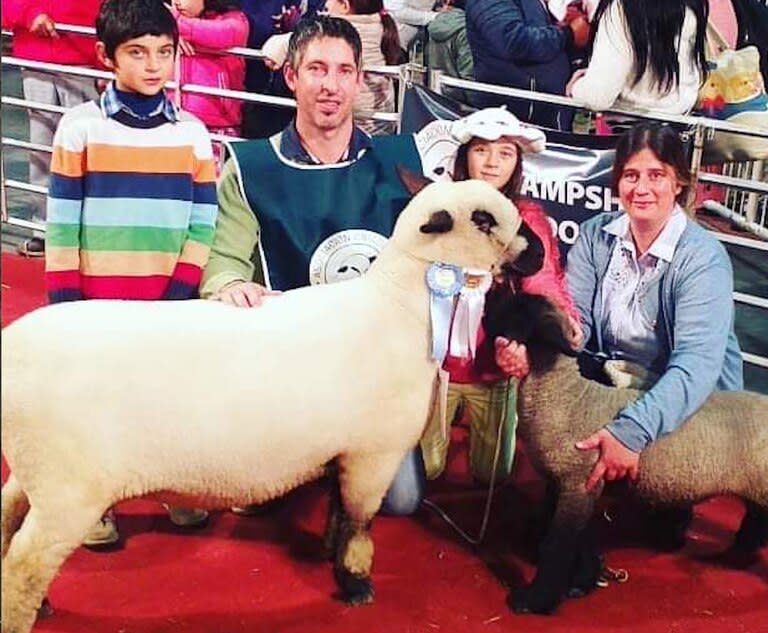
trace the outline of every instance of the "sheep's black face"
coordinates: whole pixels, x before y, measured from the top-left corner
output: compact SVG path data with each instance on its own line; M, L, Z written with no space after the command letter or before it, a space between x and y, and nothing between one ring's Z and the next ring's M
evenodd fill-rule
M533 230L523 221L520 226L518 234L526 239L528 246L512 261L505 262L501 268L504 275L514 280L516 277L533 275L543 268L545 252L543 243Z
M562 313L545 296L520 293L511 295L507 290L491 291L487 297L483 325L486 335L485 344L489 346L485 351L493 357L492 343L498 335L527 345L532 371L545 371L551 368L560 353L574 354L563 331L564 321Z
M490 234L493 227L498 226L498 222L492 213L482 210L474 210L471 215L471 219L480 231L490 236Z

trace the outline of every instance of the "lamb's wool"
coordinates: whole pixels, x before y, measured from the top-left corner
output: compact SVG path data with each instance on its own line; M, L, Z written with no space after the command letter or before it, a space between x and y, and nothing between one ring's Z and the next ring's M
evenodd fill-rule
M641 394L639 390L608 387L581 377L576 359L560 353L569 347L562 330L562 314L544 297L518 295L502 305L492 307L485 327L491 337L500 334L526 344L533 370L520 384L518 395L518 428L533 462L557 492L557 503L550 528L542 547L536 578L531 586L514 594L513 607L519 611L549 612L555 608L567 590L583 594L593 589L601 566L586 528L603 485L590 492L585 489L585 482L598 457L597 451L579 451L574 445L598 431ZM768 540L768 420L768 396L752 392L714 392L699 410L674 432L655 440L641 454L636 492L653 505L684 506L718 494L736 494L747 501L748 511L735 542L753 549Z

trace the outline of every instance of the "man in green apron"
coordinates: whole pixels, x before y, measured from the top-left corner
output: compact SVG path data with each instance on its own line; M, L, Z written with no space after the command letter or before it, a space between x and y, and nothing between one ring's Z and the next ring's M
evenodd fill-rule
M218 192L220 209L212 251L201 285L201 296L245 307L260 304L263 294L364 274L409 198L395 171L397 163L419 173L422 167L413 136L370 137L354 125L352 107L363 78L360 37L346 20L322 16L301 22L294 31L284 72L287 84L294 91L297 105L295 118L287 128L271 138L228 144L230 158L223 168Z

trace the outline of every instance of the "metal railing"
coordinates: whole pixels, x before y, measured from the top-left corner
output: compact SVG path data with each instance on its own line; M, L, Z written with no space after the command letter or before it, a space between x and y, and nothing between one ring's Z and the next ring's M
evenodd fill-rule
M768 130L762 131L727 122L702 117L616 110L610 110L611 113L638 118L681 124L693 129L694 149L691 168L694 182L710 183L724 186L748 196L768 196L768 184L752 178L755 166L749 174L750 178L743 178L745 174L733 169L722 175L701 172L701 155L705 136L715 131L728 132L768 139ZM379 67L366 67L366 71L400 78L398 103L402 104L402 95L407 81L414 81L414 77L428 77L431 88L440 94L446 86L468 91L481 92L579 109L585 109L579 103L568 97L458 79L420 67L383 66ZM206 94L283 107L295 107L295 101L289 98L242 91L228 90L199 85L168 82L167 87L190 93ZM107 71L20 59L12 56L2 56L2 65L109 80L113 75ZM766 240L765 229L766 216L765 203L761 209L755 204L754 209L740 225ZM712 232L719 240L763 252L768 251L768 241ZM66 112L66 108L2 95L3 106L31 108L58 113ZM5 189L18 190L43 195L47 194L47 188L2 177L2 195L5 209ZM52 152L51 147L17 139L2 137L3 146L25 151ZM737 292L733 294L735 301L768 310L768 299ZM42 224L5 214L4 221L15 226L41 231L46 230ZM216 52L240 55L256 59L263 58L263 53L257 49L237 47ZM359 112L355 115L378 120L399 123L399 113ZM89 35L96 34L92 28L60 24L56 28L61 31ZM768 358L744 352L744 361L768 368ZM232 140L233 137L211 135L215 141ZM728 208L721 205L720 213L724 215Z
M756 193L768 197L768 184L763 180L752 178L756 169L762 169L762 161L755 161L759 167L750 164L746 179L741 172L734 176L735 167L723 175L701 172L701 163L703 144L707 134L717 132L728 132L761 138L768 142L768 130L759 130L728 122L698 116L649 113L613 109L605 112L629 117L680 124L691 129L694 141L694 149L691 160L691 171L693 179L689 204L693 203L696 182L709 183L725 186L744 195L751 196L754 204ZM429 76L431 90L442 94L445 87L517 98L523 100L554 104L576 109L585 110L581 104L569 97L507 87L455 78L433 71ZM768 250L768 228L765 210L760 216L756 212L744 220L731 212L731 218L739 217L737 224L764 239L755 239L713 231L710 232L722 242L749 248L764 253ZM735 291L733 297L736 302L768 310L768 299ZM768 369L768 358L742 351L743 358L746 362ZM761 223L755 222L759 218Z

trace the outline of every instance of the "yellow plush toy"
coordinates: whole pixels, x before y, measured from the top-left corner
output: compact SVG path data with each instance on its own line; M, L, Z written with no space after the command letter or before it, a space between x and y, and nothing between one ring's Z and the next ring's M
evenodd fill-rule
M714 60L710 61L710 72L699 93L698 110L707 117L723 120L753 129L768 129L768 99L760 69L760 56L757 47L750 46L739 50L725 50ZM764 159L768 157L768 139L719 132L706 144L704 159L706 163L718 163L727 161Z

